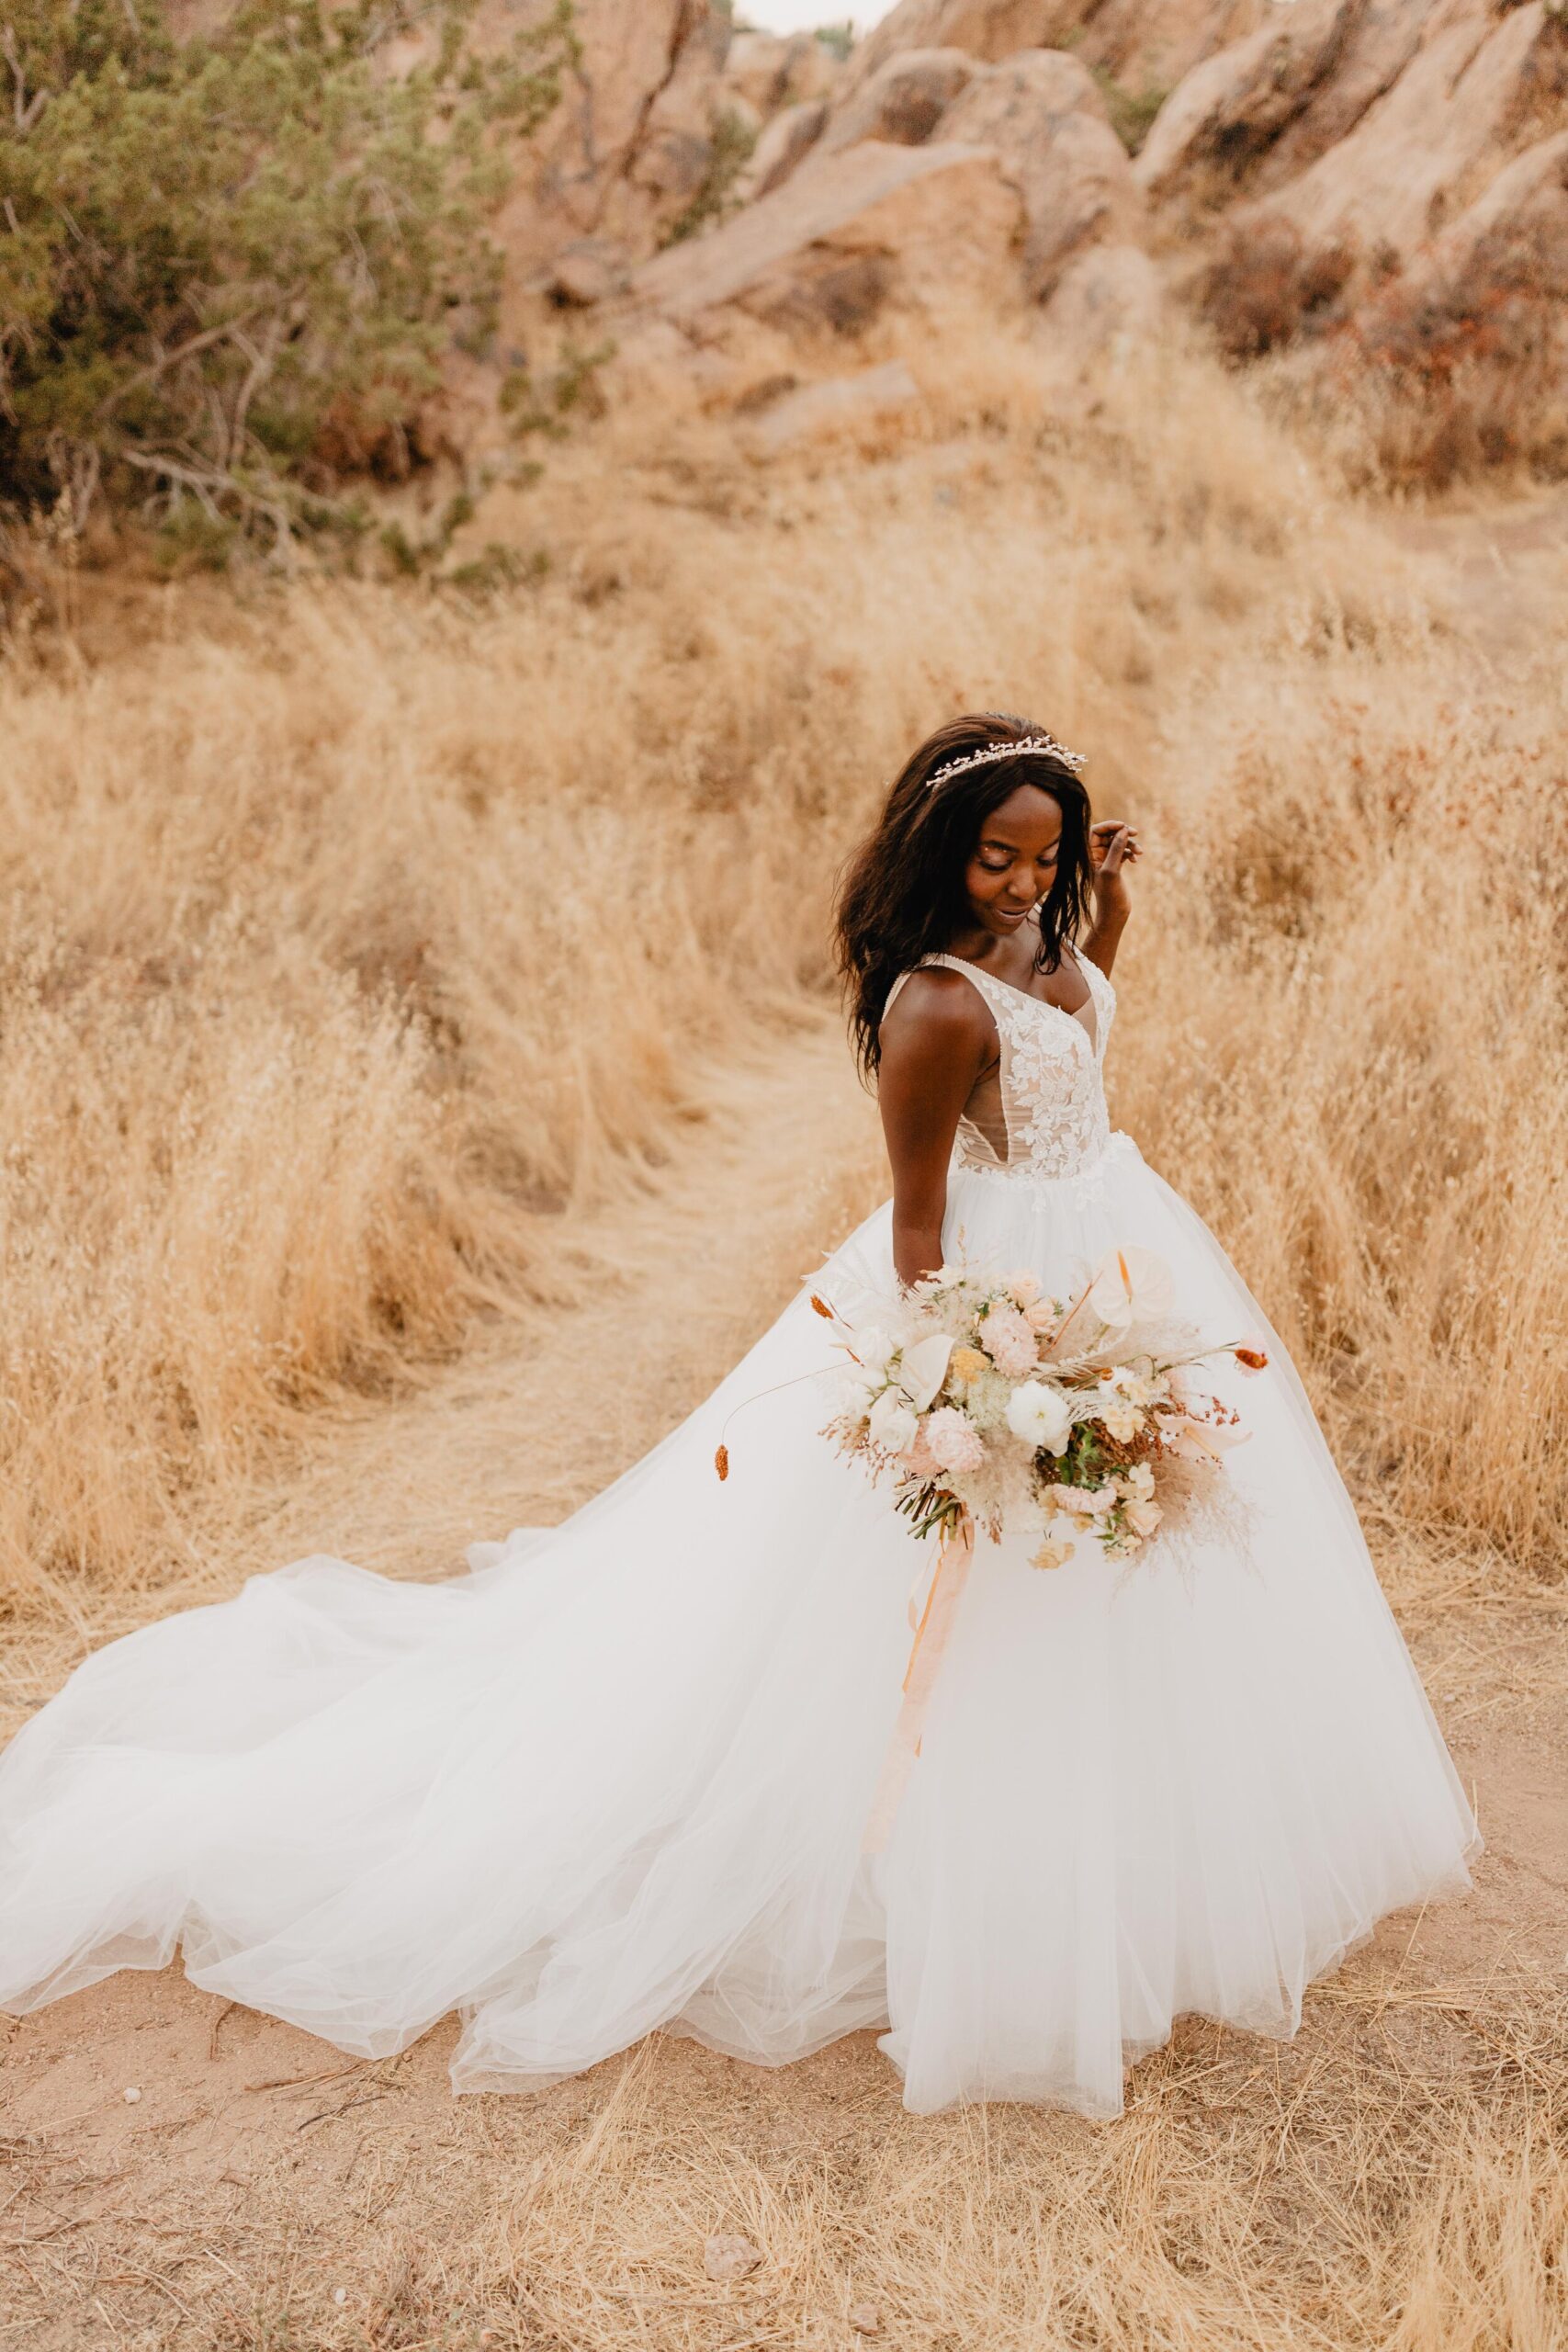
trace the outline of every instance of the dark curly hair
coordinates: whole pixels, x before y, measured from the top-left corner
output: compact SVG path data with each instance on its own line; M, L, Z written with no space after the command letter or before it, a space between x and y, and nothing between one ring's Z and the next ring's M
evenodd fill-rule
M1056 872L1041 910L1036 968L1054 970L1086 918L1090 881L1089 796L1073 770L1053 754L1032 750L987 763L930 789L930 778L943 764L994 744L1017 741L1045 731L1011 714L983 713L956 718L929 737L909 759L892 786L879 823L849 863L840 884L836 912L837 957L850 1002L851 1027L863 1073L870 1080L880 1063L879 1026L888 994L899 975L942 948L965 919L964 873L986 818L1020 786L1033 785L1057 800L1063 821Z

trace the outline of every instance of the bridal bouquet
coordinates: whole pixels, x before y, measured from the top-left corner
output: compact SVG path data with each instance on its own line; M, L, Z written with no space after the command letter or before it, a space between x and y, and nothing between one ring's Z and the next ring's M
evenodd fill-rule
M1032 1273L987 1283L963 1267L947 1268L909 1289L881 1328L852 1329L819 1296L811 1304L834 1324L847 1362L844 1404L824 1432L878 1478L894 1482L896 1505L920 1537L981 1528L996 1540L1005 1527L1039 1536L1033 1566L1059 1567L1089 1535L1112 1557L1134 1555L1176 1506L1190 1505L1218 1475L1224 1454L1247 1436L1235 1411L1190 1382L1192 1368L1224 1352L1253 1372L1268 1362L1259 1348L1235 1342L1206 1348L1196 1332L1171 1320L1172 1276L1156 1253L1133 1248L1111 1251L1069 1300L1046 1297Z

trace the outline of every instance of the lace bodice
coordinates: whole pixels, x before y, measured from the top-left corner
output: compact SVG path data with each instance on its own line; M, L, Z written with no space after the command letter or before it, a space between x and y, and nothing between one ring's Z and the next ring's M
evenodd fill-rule
M955 1168L986 1170L1021 1179L1055 1181L1077 1176L1100 1159L1111 1138L1102 1081L1102 1063L1116 1000L1111 984L1095 965L1069 951L1089 990L1088 1003L1071 1013L993 976L965 959L937 953L923 962L960 971L975 985L994 1018L1000 1045L996 1075L979 1082L959 1123L953 1151ZM889 1008L908 976L903 975L888 997Z

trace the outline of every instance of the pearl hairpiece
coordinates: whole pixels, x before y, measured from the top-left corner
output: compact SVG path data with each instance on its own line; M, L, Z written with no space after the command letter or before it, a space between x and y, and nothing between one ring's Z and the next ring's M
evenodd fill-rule
M1077 774L1084 765L1083 755L1071 751L1049 734L1031 734L1020 740L995 742L948 763L937 770L928 781L928 791L952 777L984 764L1032 753L1041 753L1053 757Z

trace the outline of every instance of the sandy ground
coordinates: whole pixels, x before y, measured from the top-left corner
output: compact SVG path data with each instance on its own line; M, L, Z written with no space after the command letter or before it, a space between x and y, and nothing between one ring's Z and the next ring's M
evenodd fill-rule
M424 2346L849 2346L857 2279L873 2274L889 2151L910 2168L994 2132L1010 2165L1046 2185L1159 2109L1221 2137L1263 2100L1284 2125L1365 2083L1371 2034L1382 2081L1430 2080L1486 2052L1485 1988L1551 1976L1568 1945L1568 1702L1562 1668L1564 1613L1543 1604L1448 1607L1407 1626L1489 1841L1471 1902L1392 1920L1310 2004L1302 2036L1283 2049L1193 2021L1133 2076L1127 2123L1105 2128L1026 2109L919 2123L901 2113L897 2078L864 2035L776 2075L750 2069L666 2036L539 2097L452 2098L446 2076L450 2021L395 2061L360 2064L289 2028L192 1990L178 1973L126 1974L0 2030L0 2099L8 2184L0 2193L0 2342L51 2352L74 2347ZM787 1035L754 1068L711 1074L694 1097L688 1143L614 1211L565 1237L596 1275L588 1312L552 1317L547 1298L517 1326L498 1327L424 1396L333 1431L257 1514L240 1575L308 1550L334 1549L393 1573L441 1574L468 1538L558 1516L638 1453L771 1316L821 1250L877 1197L874 1115L849 1077L838 1030L825 1023ZM805 2181L832 2178L842 2243L828 2298L783 2262ZM998 2342L984 2313L937 2319L882 2279L874 2309L880 2341L921 2346ZM749 2280L718 2287L702 2272L705 2234L739 2227L758 2241L765 2260ZM636 1370L665 1365L660 1406L605 1404L599 1370L609 1347ZM41 1652L13 1657L6 1696L13 1721L69 1662ZM570 2280L550 2250L574 2231ZM705 1269L701 1296L684 1294L693 1258Z

